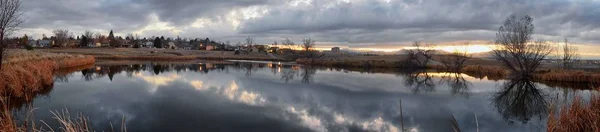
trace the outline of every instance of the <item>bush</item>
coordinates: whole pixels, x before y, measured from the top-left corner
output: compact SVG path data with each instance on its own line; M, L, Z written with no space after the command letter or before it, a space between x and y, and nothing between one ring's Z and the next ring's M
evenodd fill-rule
M33 47L29 45L25 45L25 47L24 45L25 49L30 50L34 50L34 48Z

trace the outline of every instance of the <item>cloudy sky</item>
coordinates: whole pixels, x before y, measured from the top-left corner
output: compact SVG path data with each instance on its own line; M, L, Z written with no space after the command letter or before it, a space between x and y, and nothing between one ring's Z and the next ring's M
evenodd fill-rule
M495 39L495 32L503 21L513 13L531 15L534 19L536 39L558 40L565 37L576 43L589 44L600 44L600 0L594 0L23 0L23 8L25 21L21 30L16 35L28 34L38 38L45 34L51 37L53 29L67 29L78 36L86 30L107 34L112 29L118 35L124 35L135 32L143 37L155 36L197 38L210 38L214 40L237 42L247 37L254 37L258 43L270 43L289 37L298 43L302 38L311 37L324 44L330 43L354 46L375 45L399 45L417 41L424 41L434 43L443 43L467 41L486 41Z

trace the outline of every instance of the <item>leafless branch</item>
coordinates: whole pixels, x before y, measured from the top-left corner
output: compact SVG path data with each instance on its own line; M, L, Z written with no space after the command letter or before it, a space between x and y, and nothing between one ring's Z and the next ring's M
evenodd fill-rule
M69 30L65 29L58 29L53 31L55 39L56 46L57 45L62 47L66 47L67 45L68 40L69 36Z
M552 52L552 48L547 44L541 40L531 43L531 36L533 32L534 27L532 21L534 20L528 16L519 17L519 18L515 15L511 15L499 29L497 35L496 44L499 45L500 49L494 50L494 58L502 63L505 67L509 69L515 74L520 74L520 77L529 77L540 65L542 60L543 60Z
M434 50L430 48L431 47L427 44L426 43L424 48L422 42L418 41L415 41L413 44L413 48L415 49L406 50L405 52L407 56L407 61L411 67L425 68L433 56Z
M5 37L10 35L13 32L19 29L19 27L23 22L24 21L21 17L23 13L21 11L21 1L19 0L0 0L0 70L1 68L1 64L4 54L5 49L7 46L4 39Z

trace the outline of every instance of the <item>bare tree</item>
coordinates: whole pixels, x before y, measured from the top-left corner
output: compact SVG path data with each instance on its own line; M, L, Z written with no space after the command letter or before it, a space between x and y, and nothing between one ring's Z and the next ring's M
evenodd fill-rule
M575 62L579 59L579 55L577 47L573 46L568 43L568 39L565 38L564 40L564 44L562 47L563 55L562 53L561 62L562 68L567 69L569 69L573 67Z
M425 46L424 48L422 42L417 41L413 43L413 45L414 49L409 50L405 50L406 56L407 54L407 60L406 58L407 64L404 64L410 67L424 68L428 66L427 65L432 58L434 52L430 47L430 46L426 44L426 48Z
M534 30L533 19L529 16L518 17L515 15L511 15L499 29L496 38L497 36L496 42L500 49L494 50L493 58L503 63L503 66L511 70L514 74L518 74L518 77L531 77L531 75L540 65L542 60L543 60L552 52L552 48L543 41L539 40L531 44L531 36Z
M281 45L285 46L289 49L293 49L291 48L295 47L295 43L291 40L289 38L285 38L281 43Z
M103 38L103 35L99 33L94 33L93 35L95 36L92 38L97 39L99 40Z
M251 47L255 44L254 40L255 39L251 37L247 37L246 39L246 43L245 44L250 47Z
M313 52L314 50L315 44L315 40L314 40L310 38L307 38L302 40L303 44L301 46L304 52L305 57L308 58L313 58L315 56Z
M56 37L55 43L60 46L62 47L66 47L69 39L69 31L66 29L58 29L53 31L54 35L55 39Z
M93 38L94 37L94 33L90 31L85 31L83 35L84 36L88 38Z
M451 70L453 72L460 72L460 71L464 66L465 62L471 58L472 58L472 54L470 54L468 53L466 48L462 49L456 49L450 53L449 54L440 56L440 62L444 65L447 70ZM466 47L468 46L467 44Z
M0 0L0 54L0 69L1 71L1 66L4 54L5 48L7 47L4 39L6 37L4 36L9 36L12 32L16 31L20 25L23 21L21 18L22 13L20 9L21 9L21 1L19 0Z

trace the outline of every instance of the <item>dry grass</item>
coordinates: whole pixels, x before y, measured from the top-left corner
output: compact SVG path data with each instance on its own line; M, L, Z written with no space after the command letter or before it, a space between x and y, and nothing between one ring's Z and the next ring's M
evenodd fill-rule
M600 96L594 94L591 98L590 103L583 103L581 97L576 96L571 105L565 106L559 108L555 106L551 106L548 120L547 124L549 132L600 132Z
M223 60L227 59L244 60L255 60L278 61L287 61L284 59L275 57L274 58L264 53L260 53L252 52L253 53L234 55L234 51L216 51L194 50L182 50L166 49L132 48L92 48L82 49L76 48L70 49L43 49L43 51L54 53L66 53L71 54L90 55L96 57L96 59L119 60L154 60L158 61L181 60L194 60L198 59L213 60Z
M69 58L65 59L57 60L57 61L59 68L63 68L76 67L80 66L93 64L95 62L95 58L92 56L80 56L78 57Z
M578 83L585 83L600 84L600 74L598 73L589 73L581 71L572 71L556 70L552 70L547 72L538 74L535 77L540 80L547 81L563 82Z
M48 60L44 60L40 61L35 61L25 62L17 64L5 64L0 72L0 94L5 95L10 95L16 97L23 97L27 93L31 93L40 91L45 86L51 85L53 82L53 74L54 70L58 68L56 62Z
M60 125L56 131L49 125L44 120L40 120L44 126L37 127L33 118L31 118L33 114L34 109L29 107L24 115L19 116L25 116L25 121L24 119L22 124L16 121L11 109L5 106L8 106L6 101L2 100L3 105L2 112L0 116L0 131L5 132L47 132L54 132L58 131L63 132L94 132L89 122L89 118L85 117L82 113L78 113L75 117L71 117L71 115L68 110L54 111L49 111L53 115L53 119ZM120 132L127 132L126 128L125 117L122 117L121 123ZM116 132L115 131L111 123L112 132ZM44 130L46 126L48 130Z

